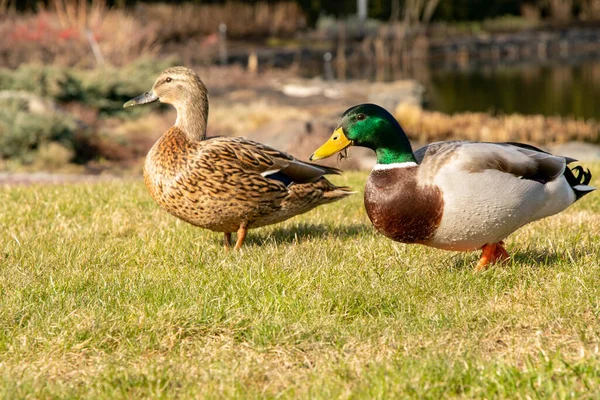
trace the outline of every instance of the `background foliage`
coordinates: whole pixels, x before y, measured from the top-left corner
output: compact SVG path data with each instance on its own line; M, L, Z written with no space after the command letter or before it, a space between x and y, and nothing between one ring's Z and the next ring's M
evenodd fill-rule
M548 16L553 15L553 9L566 9L571 11L572 16L578 16L600 7L598 0L445 0L440 1L434 14L433 20L442 21L468 21L481 20L508 15L521 15L524 10L531 15L528 10L534 9L533 15ZM297 0L296 2L306 13L311 24L315 23L319 15L323 14L339 16L344 16L356 13L356 0ZM394 14L394 8L403 9L412 0L369 0L369 17L386 20L391 18ZM233 2L226 0L178 0L174 1L156 0L105 0L109 6L126 7L133 7L145 3L163 3L180 4L184 3L203 4L224 4ZM38 10L51 5L54 0L5 0L4 3L12 3L13 7L21 11L30 10ZM256 0L237 0L233 3L244 3L254 5L261 2ZM269 5L289 1L287 0L268 0Z

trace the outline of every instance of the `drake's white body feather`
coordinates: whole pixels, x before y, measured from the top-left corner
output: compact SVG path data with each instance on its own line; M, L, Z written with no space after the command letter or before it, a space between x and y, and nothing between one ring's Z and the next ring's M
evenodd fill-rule
M442 216L432 236L419 242L426 245L447 250L468 251L479 249L485 245L499 242L521 227L529 223L562 212L577 200L577 196L564 175L567 159L527 148L504 144L469 142L439 142L417 151L419 164L412 162L375 165L372 173L385 170L414 170L419 188L438 187L441 198ZM377 199L378 189L369 188L369 179L367 186L372 204L385 201ZM595 189L585 186L586 191ZM524 180L521 174L528 175Z
M460 162L450 162L439 169L432 183L440 188L444 202L444 210L440 224L435 233L425 244L442 249L463 251L476 250L489 243L496 243L504 239L517 229L533 221L561 212L575 202L576 196L563 175L545 184L526 179L522 179L512 174L494 169L487 169L481 172L467 172Z

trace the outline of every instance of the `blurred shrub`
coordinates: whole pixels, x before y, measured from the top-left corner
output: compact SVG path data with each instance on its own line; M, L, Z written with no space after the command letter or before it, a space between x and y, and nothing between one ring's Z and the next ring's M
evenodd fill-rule
M68 162L83 162L100 157L111 159L118 152L122 152L118 145L108 147L95 131L96 118L117 115L121 118L131 119L147 113L155 106L137 107L123 111L122 105L126 101L150 89L159 72L173 64L172 60L141 60L119 69L110 67L85 70L52 66L26 65L15 70L0 69L0 128L0 159L12 159L24 164L34 164L41 167L53 168ZM80 110L94 110L90 118L83 118L87 125L77 118ZM58 103L66 107L72 114L60 109ZM146 143L142 148L147 151ZM136 147L135 154L139 153Z
M42 143L33 157L33 167L37 170L50 170L62 168L72 162L75 158L75 152L71 146L56 142L51 142L47 143Z
M38 112L31 109L29 101L23 98L4 98L0 100L0 157L17 159L25 163L32 163L36 150L51 142L58 142L66 149L72 152L75 133L79 127L77 123L71 116L56 112ZM74 156L70 152L69 161Z
M517 31L535 28L541 26L540 20L532 16L527 17L523 16L516 16L506 15L497 18L484 20L481 25L483 30L489 32L512 31Z
M122 106L124 102L150 89L157 75L165 68L174 64L173 60L140 60L119 69L109 67L86 70L63 68L54 66L26 65L15 70L5 69L0 69L0 87L6 90L20 90L30 92L46 98L51 98L59 102L67 102L76 101L97 109L100 115L111 115L122 112ZM127 113L128 117L149 111L152 107L138 107Z

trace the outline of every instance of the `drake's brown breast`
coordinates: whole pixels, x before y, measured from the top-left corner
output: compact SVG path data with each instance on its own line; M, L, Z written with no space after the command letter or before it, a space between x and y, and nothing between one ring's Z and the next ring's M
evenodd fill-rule
M417 181L417 167L374 170L370 175L366 185L364 201L367 213L371 221L377 230L393 240L405 243L423 243L434 234L442 219L444 205L442 195L438 187L430 185L426 186L419 185Z

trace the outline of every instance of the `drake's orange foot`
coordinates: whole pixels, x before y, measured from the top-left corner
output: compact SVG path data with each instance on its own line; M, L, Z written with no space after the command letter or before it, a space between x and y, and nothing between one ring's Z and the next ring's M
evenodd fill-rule
M504 249L504 245L503 241L500 242L496 244L495 257L496 255L495 261L497 262L501 262L505 261L509 259L509 255L505 248Z
M475 268L475 271L482 271L486 269L490 263L492 263L496 254L496 242L491 244L487 244L482 247L482 254L480 259L478 263Z
M504 247L504 243L505 242L501 241L497 243L487 244L482 247L482 254L480 259L475 269L477 271L482 271L487 269L490 264L507 260L509 257L508 253Z

